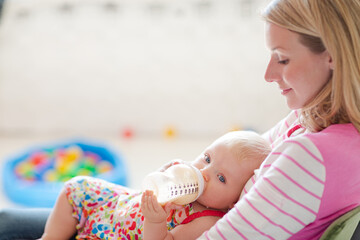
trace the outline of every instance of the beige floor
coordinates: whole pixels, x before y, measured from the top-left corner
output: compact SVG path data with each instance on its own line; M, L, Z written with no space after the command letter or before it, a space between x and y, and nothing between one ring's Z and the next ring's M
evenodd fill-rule
M88 139L99 141L108 145L120 153L126 161L129 171L128 177L130 181L129 186L135 188L140 188L143 177L163 164L172 159L179 158L189 161L193 160L208 145L214 140L214 137L192 138L176 138L172 139L158 138L135 138L128 140L118 137L91 136ZM34 137L28 136L24 137L4 136L0 136L0 165L2 170L5 161L14 154L24 150L31 146L52 143L69 139L69 136ZM10 201L4 193L2 182L3 175L1 171L0 184L0 208L7 207L22 207Z

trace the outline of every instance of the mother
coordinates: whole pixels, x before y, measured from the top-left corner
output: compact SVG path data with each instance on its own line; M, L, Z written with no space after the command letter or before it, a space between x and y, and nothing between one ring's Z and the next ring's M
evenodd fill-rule
M272 144L273 151L263 163L256 175L255 184L247 187L247 193L226 216L221 219L212 229L203 235L201 239L318 239L329 225L337 218L360 204L360 49L360 0L275 0L268 5L263 14L266 21L266 42L272 54L265 75L266 81L278 84L282 95L286 98L288 107L294 110L286 118L264 135Z
M266 23L266 42L272 53L265 76L266 81L277 83L289 106L293 111L283 120L263 136L272 143L273 151L248 183L245 190L245 194L232 210L226 215L211 229L202 235L201 239L318 239L329 225L341 215L360 205L360 43L360 0L275 0L270 3L263 13ZM26 239L32 233L42 232L45 222L30 224L40 216L45 220L48 214L35 214L18 211L4 210L0 218L0 239L6 239L5 234L20 234Z

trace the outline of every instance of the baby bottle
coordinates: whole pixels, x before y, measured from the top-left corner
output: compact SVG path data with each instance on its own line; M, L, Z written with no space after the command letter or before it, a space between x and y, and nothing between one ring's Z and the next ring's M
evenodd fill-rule
M204 180L202 175L200 171L196 168L191 165L186 163L177 164L170 167L163 172L155 172L148 175L144 178L142 186L143 190L152 190L157 197L159 204L164 205L168 202L172 202L176 204L183 205L187 204L194 201L202 194L204 187Z

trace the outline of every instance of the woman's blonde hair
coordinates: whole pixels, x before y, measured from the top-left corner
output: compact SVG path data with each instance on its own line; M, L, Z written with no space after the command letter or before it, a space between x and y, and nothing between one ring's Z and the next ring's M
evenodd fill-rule
M331 78L318 95L309 103L301 109L302 123L306 128L313 132L320 131L332 124L343 123L353 123L360 133L360 0L274 0L268 6L262 14L266 21L270 22L290 30L299 34L301 43L315 53L321 53L327 50L332 58L334 66Z

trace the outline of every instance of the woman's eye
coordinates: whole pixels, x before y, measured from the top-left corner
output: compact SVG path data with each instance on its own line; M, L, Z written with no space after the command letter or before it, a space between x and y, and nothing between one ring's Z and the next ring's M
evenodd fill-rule
M218 177L221 182L224 183L226 182L225 177L221 175L218 176Z
M278 63L281 64L285 65L289 63L289 60L287 59L285 60L279 60Z
M205 153L204 158L207 163L210 163L211 162L210 157L210 156L206 154Z

